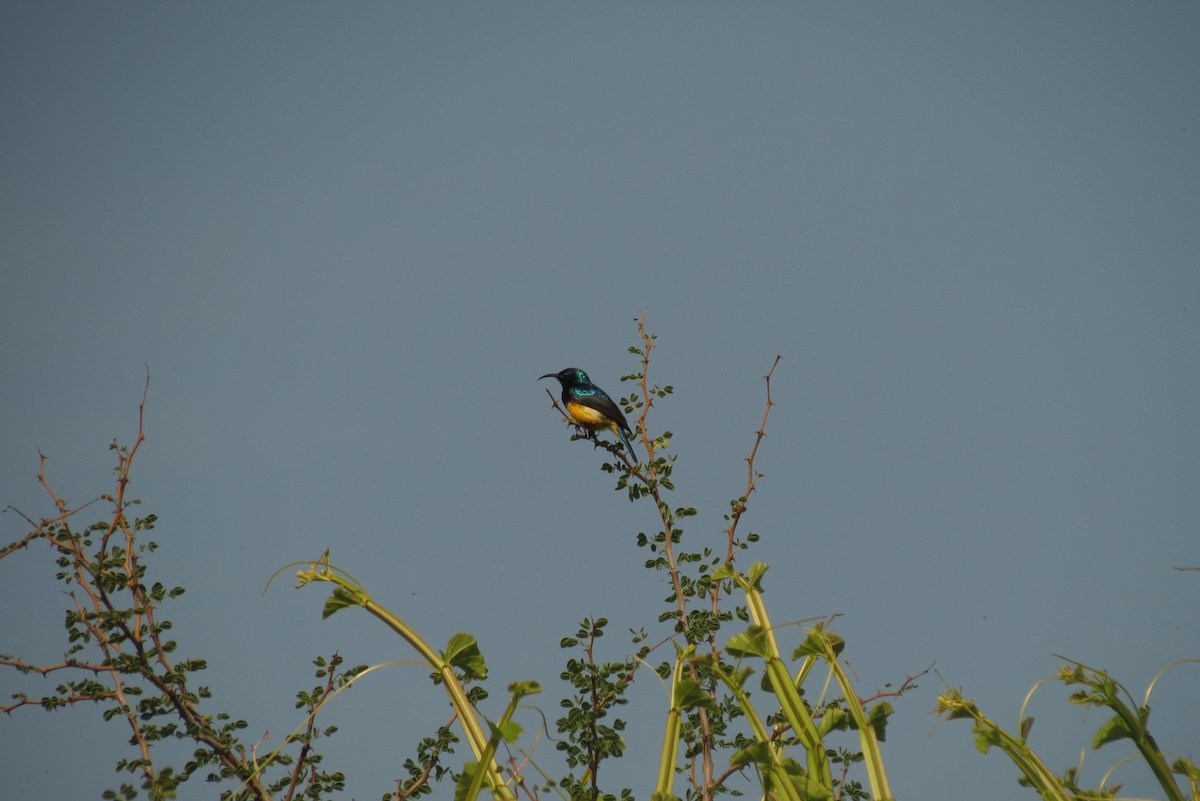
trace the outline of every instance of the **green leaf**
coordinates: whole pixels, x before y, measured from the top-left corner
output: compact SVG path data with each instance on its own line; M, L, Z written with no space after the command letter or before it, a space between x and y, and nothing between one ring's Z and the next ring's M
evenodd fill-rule
M819 625L809 632L805 640L795 650L792 655L793 660L808 656L825 657L831 651L835 656L840 654L844 649L845 644L843 638L832 632L826 631Z
M976 725L975 730L977 735L975 741L976 746L980 753L987 753L992 746L999 746L1002 741L1000 731L993 727L985 727Z
M729 677L733 685L738 688L744 688L747 679L756 671L751 667L747 665L740 668ZM768 686L763 689L768 692L773 691ZM768 677L764 673L764 682Z
M760 583L763 576L769 568L768 564L761 562L757 562L752 565L747 575L747 579L753 587L761 592L762 588Z
M530 680L511 683L508 687L509 693L513 695L514 699L518 700L528 695L538 694L542 692L542 688L538 682Z
M742 767L750 765L757 765L765 772L771 769L773 762L770 744L760 741L756 741L740 749L731 756L730 767Z
M713 572L712 577L714 581L722 581L734 579L736 571L731 563L724 563Z
M843 708L836 706L832 706L825 709L818 730L819 734L823 736L831 731L838 730L848 730L850 722L850 716Z
M755 656L766 659L770 654L770 648L766 630L762 626L752 625L744 631L737 634L730 638L726 645L726 649L729 654L737 658L744 658L750 656Z
M450 638L446 650L443 654L443 658L453 667L461 671L470 678L480 680L487 679L487 667L483 656L474 637L465 633L457 633Z
M477 767L477 763L473 762L468 762L463 766L463 770L455 787L454 797L455 801L466 801L473 777Z
M322 618L328 618L337 612L345 608L355 606L361 606L361 596L348 590L341 586L336 586L332 592L324 605L322 613Z
M894 708L888 701L882 701L871 708L868 719L869 723L874 730L877 738L880 742L886 742L886 728L889 716L894 712Z
M1093 740L1093 748L1097 749L1108 743L1124 739L1132 739L1132 734L1120 716L1114 716L1098 729Z
M515 742L519 739L522 729L520 724L514 721L510 721L506 723L492 726L493 733L498 733L501 738L506 742L510 743Z
M831 788L823 785L817 777L806 772L801 764L790 758L783 758L782 763L785 772L799 796L806 801L830 801L834 798Z
M684 711L702 707L711 711L716 711L717 706L713 699L706 693L696 681L689 679L684 679L679 682L674 691L674 705Z

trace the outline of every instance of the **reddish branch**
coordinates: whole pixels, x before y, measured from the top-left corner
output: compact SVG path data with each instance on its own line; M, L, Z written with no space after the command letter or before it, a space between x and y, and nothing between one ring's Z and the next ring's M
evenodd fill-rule
M189 698L188 687L179 677L160 638L153 601L140 581L139 550L136 541L136 527L125 515L133 461L145 439L144 416L149 386L149 371L139 407L137 438L128 448L113 446L118 453L117 478L114 494L101 497L113 504L113 516L104 529L94 555L87 552L87 538L71 531L70 518L92 502L74 509L54 491L46 475L47 456L39 452L38 480L54 506L55 516L44 520L29 535L0 552L0 559L42 537L75 567L71 581L77 588L68 594L75 607L74 616L100 650L103 660L97 664L66 659L63 663L38 666L17 659L0 662L21 671L47 673L75 669L105 676L112 688L104 693L67 695L55 700L70 704L85 700L113 700L128 723L144 764L141 775L152 784L157 776L151 762L151 742L142 728L136 706L130 704L125 675L139 675L167 700L194 738L214 754L222 766L237 775L251 774L245 785L258 800L271 798L245 758L220 740L209 721ZM128 620L122 616L126 610L110 596L106 584L112 569L104 563L115 547L114 538L121 542L123 586L130 594L130 609L137 610ZM23 699L0 710L8 713L21 706L48 704L51 699ZM131 655L123 643L127 643L134 659L143 669L135 672L121 667Z
M766 424L771 410L774 405L771 395L771 378L782 356L777 355L769 371L764 377L766 388L766 401L763 415L751 452L745 460L748 466L748 480L746 490L742 497L734 504L731 516L731 523L726 532L728 544L726 562L732 562L734 558L735 537L737 528L742 516L747 508L747 501L749 497L756 489L756 480L759 476L754 465L756 456L761 443L766 436Z

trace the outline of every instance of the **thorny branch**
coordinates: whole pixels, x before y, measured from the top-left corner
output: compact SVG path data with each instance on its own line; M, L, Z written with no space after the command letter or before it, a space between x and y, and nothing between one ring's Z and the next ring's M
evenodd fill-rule
M39 451L38 481L51 502L56 514L39 522L30 533L0 551L0 559L28 546L33 540L44 539L59 555L59 565L71 572L63 577L74 587L68 594L74 608L68 612L68 626L79 626L80 639L98 648L101 658L97 663L68 658L60 663L37 665L18 658L4 658L0 663L22 672L48 674L59 671L82 671L104 679L110 686L102 690L98 685L52 697L33 699L18 694L16 703L0 708L8 714L20 706L39 705L49 709L85 701L110 701L131 728L131 741L139 751L138 769L148 785L153 785L158 775L152 760L152 737L143 725L142 703L131 703L131 695L143 693L133 682L145 682L183 722L190 736L209 750L222 767L239 776L252 773L248 759L211 726L211 717L200 712L195 694L168 655L173 645L162 640L163 625L156 619L156 599L142 582L144 571L139 558L144 547L137 542L140 521L130 521L125 512L134 501L127 498L133 463L145 439L145 413L150 381L149 369L139 405L137 436L131 446L110 445L117 454L115 491L74 508L56 493L47 475L47 456ZM111 502L113 511L108 521L81 532L72 529L71 519L98 499ZM257 800L271 797L256 775L246 785ZM99 534L94 552L90 533Z
M756 479L761 476L755 471L755 460L759 447L766 435L766 425L770 412L774 405L771 394L771 379L776 368L782 357L777 355L769 371L764 377L766 389L766 401L763 415L751 452L746 458L748 469L748 480L746 490L742 497L735 502L730 518L731 522L726 532L728 542L726 562L732 562L734 558L735 537L737 528L742 516L746 511L748 498L756 490Z

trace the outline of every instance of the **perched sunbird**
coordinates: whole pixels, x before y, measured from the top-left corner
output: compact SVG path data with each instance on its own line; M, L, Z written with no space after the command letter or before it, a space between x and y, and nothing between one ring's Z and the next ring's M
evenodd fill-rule
M633 434L623 413L613 400L600 388L592 383L589 377L583 370L576 368L567 368L557 373L548 373L537 379L556 378L562 386L562 401L568 414L576 424L593 433L602 430L609 430L620 437L635 462L639 460L627 434Z

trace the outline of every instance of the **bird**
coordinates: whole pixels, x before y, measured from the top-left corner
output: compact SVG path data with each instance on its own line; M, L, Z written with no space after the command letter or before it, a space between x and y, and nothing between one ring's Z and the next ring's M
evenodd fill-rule
M620 437L636 464L638 459L628 435L633 433L624 415L615 402L600 388L592 383L586 372L578 368L567 368L555 373L550 373L540 376L538 380L553 378L558 380L562 388L562 400L567 413L576 424L593 433L602 430L609 430Z

